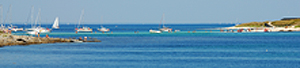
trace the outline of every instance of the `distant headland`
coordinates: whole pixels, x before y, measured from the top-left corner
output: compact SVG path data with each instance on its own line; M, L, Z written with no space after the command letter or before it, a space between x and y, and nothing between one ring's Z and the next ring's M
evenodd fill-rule
M273 21L256 22L243 23L235 26L236 27L271 27L272 25L276 27L289 27L289 26L297 28L298 27L300 27L300 16L284 16L281 20Z

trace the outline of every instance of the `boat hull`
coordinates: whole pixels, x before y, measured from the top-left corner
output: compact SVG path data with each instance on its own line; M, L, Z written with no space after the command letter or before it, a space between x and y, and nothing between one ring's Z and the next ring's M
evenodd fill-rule
M92 32L92 30L77 30L77 32L82 33Z
M102 27L97 29L98 31L107 32L111 30L102 26L100 26Z
M44 31L40 31L42 32L36 31L32 31L26 32L26 34L33 35L37 35L38 33L43 34L47 34L51 32L51 31L46 30Z
M150 33L158 34L163 32L156 30L155 30L149 30Z

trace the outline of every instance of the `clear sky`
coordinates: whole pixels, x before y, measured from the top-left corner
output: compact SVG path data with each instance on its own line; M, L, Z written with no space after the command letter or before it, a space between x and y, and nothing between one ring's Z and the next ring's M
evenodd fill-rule
M61 23L77 23L79 19L82 9L85 9L84 22L87 23L97 23L101 24L101 15L103 18L103 24L116 24L114 23L128 24L136 23L143 24L143 23L158 24L159 23L163 13L165 13L165 19L166 23L225 23L236 22L237 19L240 23L255 21L259 21L274 20L282 18L282 16L300 16L300 0L0 0L0 4L2 4L4 9L3 13L5 18L10 4L12 5L12 22L17 23L26 22L30 12L32 5L35 9L35 13L34 17L36 17L39 8L41 8L41 14L42 22L52 23L55 17L59 17Z

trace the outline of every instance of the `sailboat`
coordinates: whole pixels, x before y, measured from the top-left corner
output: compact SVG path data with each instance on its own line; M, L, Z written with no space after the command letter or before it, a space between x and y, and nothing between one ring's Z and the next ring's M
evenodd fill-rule
M162 26L159 25L159 30L154 30L150 29L149 32L152 33L158 34L163 32L163 29L160 28ZM160 22L161 24L164 18L164 14L163 13L162 20L161 18Z
M106 32L110 31L111 30L102 26L100 27L102 28L98 28L99 31ZM102 15L101 17L101 21L103 24L102 19Z
M81 27L80 26L81 20L83 19L84 11L84 9L83 9L79 20L77 28L74 29L78 32L92 32L92 29L88 27L83 27L85 26Z
M59 29L59 19L60 18L56 17L53 25L52 28L57 29Z
M33 26L34 18L33 20L34 7L35 6L32 6L30 14L30 18L31 28L26 28L25 31L34 31L35 30L35 26Z
M163 28L158 29L163 32L168 32L172 31L172 29L168 27L165 27L164 25L165 21L164 18L165 14L164 13L160 22L163 24Z
M31 35L35 34L39 34L38 33L40 34L49 33L52 31L48 28L46 28L46 29L42 27L41 28L41 23L40 26L33 29L33 31L27 31L27 34L33 34ZM37 20L41 20L40 15L41 8L40 10L39 8L39 11L37 17L35 21L36 24L37 22Z
M11 22L11 6L10 4L9 10L7 14L8 14L5 20L5 23L8 18L9 20L10 26L7 27L8 29L16 32L17 31L23 31L23 28L17 28L17 26L13 26Z

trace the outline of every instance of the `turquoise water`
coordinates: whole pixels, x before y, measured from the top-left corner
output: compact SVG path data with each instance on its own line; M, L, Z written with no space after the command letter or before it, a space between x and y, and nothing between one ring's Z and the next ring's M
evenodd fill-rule
M0 48L0 66L5 68L18 67L42 67L51 68L55 67L64 68L68 67L77 68L87 67L116 68L140 68L144 67L149 68L296 68L300 67L300 47L299 42L300 36L300 32L287 32L265 33L221 33L217 30L213 30L210 33L208 28L215 28L233 26L231 25L207 24L172 24L168 26L182 31L175 33L151 34L147 32L150 29L155 29L156 25L132 25L112 24L103 26L113 29L113 34L109 33L103 34L99 32L95 33L85 33L75 34L74 32L73 25L63 25L60 30L55 30L50 34L50 37L62 37L67 38L88 36L102 40L102 42L80 43L64 43L40 44L25 46L9 46ZM86 25L95 28L99 27L101 25ZM197 31L196 33L192 33L193 29ZM138 30L138 34L133 33ZM191 33L187 33L187 31L191 31ZM15 33L19 35L23 33Z

